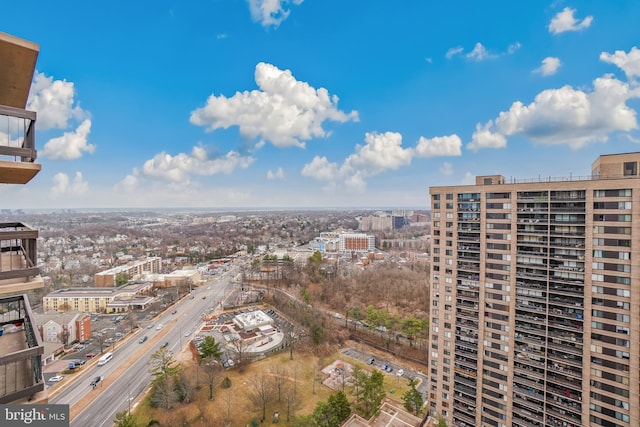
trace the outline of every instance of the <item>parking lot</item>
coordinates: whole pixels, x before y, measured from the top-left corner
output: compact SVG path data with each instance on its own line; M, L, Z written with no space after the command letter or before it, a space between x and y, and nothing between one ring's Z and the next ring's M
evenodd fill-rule
M423 399L427 400L427 377L424 375L408 367L391 361L383 356L376 354L364 352L353 348L346 348L341 353L353 359L378 369L382 370L388 373L393 373L400 378L408 380L414 379L418 381L416 388L423 396Z

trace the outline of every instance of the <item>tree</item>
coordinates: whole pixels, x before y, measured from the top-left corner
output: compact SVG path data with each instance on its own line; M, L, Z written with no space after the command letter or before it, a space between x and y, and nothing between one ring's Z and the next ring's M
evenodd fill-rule
M103 353L105 345L105 342L107 338L106 335L100 332L93 333L93 337L96 343L100 349L100 353Z
M291 421L291 416L293 416L295 411L298 407L301 402L299 398L297 389L298 373L298 367L294 364L292 372L292 377L291 381L285 384L284 393L284 397L286 405L287 417L286 415L287 421Z
M316 425L320 427L339 427L346 418L351 414L351 410L349 402L346 396L342 391L339 391L330 395L327 402L321 400L317 405L312 416Z
M215 360L219 361L221 359L222 353L220 349L220 346L218 342L216 342L214 338L210 336L206 336L202 342L200 348L200 360L206 359L211 357Z
M186 372L182 371L175 376L175 380L174 389L176 393L176 397L179 402L186 403L191 403L195 396L196 391L189 377L184 373Z
M410 342L410 346L412 346L412 341L417 333L422 329L422 322L413 316L409 316L402 321L402 330L408 335Z
M136 319L133 312L133 308L132 305L128 305L128 310L127 323L128 323L130 327L130 331L134 331L132 330L137 326L136 323Z
M151 360L147 363L152 367L148 370L154 377L153 382L164 381L166 382L167 378L175 375L179 372L180 368L173 356L172 352L166 348L162 347L151 355Z
M172 377L168 377L164 378L160 377L153 381L153 389L151 397L151 405L154 407L161 407L169 410L178 399L174 386L174 381Z
M115 283L116 287L119 287L126 284L129 280L129 277L127 273L123 272L116 274Z
M248 348L248 344L241 337L237 336L232 338L230 341L230 345L232 349L236 356L236 363L241 366L244 365L245 360L247 356L246 353Z
M418 415L424 403L422 395L416 388L417 381L414 377L414 379L409 380L409 390L405 391L402 397L404 404L405 409L408 411Z
M117 413L114 422L114 427L138 427L138 422L134 415L130 411L127 410Z
M220 374L222 370L221 366L219 362L219 356L217 359L214 355L210 355L205 358L200 358L200 365L202 369L202 375L204 379L205 383L209 388L209 400L213 400L215 388L215 386L218 381Z
M358 394L356 394L354 389L354 396L356 400L355 407L364 418L369 418L376 414L385 394L384 389L384 377L380 371L375 370L368 376L363 370L359 378L354 378L354 383L358 381Z
M270 376L264 373L261 373L249 379L250 384L247 393L247 397L256 410L260 410L262 414L262 420L266 419L266 411L268 404L274 400L276 392L271 379Z
M442 416L438 416L438 423L437 427L447 427L447 423L446 419Z
M271 366L269 370L271 371L273 381L273 385L277 393L277 401L280 402L282 401L282 396L284 391L285 385L287 382L287 373L286 369L282 366Z

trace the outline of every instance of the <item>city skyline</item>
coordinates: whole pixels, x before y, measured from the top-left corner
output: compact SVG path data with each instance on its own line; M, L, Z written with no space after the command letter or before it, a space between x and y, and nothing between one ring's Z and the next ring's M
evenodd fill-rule
M588 167L599 155L640 150L637 117L640 93L639 5L628 0L609 4L585 1L520 4L497 2L482 5L460 2L437 5L414 1L392 8L380 1L361 3L250 0L246 1L216 1L197 6L161 2L146 6L117 1L95 6L73 1L64 8L37 0L30 9L10 2L0 18L0 31L40 44L40 52L27 109L38 112L36 145L42 170L27 186L0 186L3 208L142 208L175 207L209 208L429 207L428 186L472 184L476 175L502 174L506 179L589 175ZM7 131L0 128L0 141Z

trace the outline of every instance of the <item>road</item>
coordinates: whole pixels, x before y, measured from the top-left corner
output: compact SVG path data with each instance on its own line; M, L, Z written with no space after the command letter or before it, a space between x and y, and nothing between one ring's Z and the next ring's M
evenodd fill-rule
M192 298L187 296L170 307L160 316L154 320L152 329L141 328L125 342L119 341L112 350L114 358L104 366L91 365L84 369L49 401L54 404L69 404L73 415L73 405L84 404L85 397L91 401L71 420L70 427L82 427L90 425L95 427L112 426L117 413L133 406L136 399L141 396L152 380L148 364L151 355L165 342L169 343L168 348L175 354L179 353L191 338L183 336L189 331L194 331L202 325L201 317L203 312L209 309L215 309L220 301L224 300L233 290L233 279L237 270L233 268L223 274L213 279L204 286L193 291ZM95 376L102 376L103 380L94 390L89 384ZM148 339L144 344L139 344L139 338L148 335ZM159 324L164 325L160 331L154 327ZM177 314L170 314L176 309Z

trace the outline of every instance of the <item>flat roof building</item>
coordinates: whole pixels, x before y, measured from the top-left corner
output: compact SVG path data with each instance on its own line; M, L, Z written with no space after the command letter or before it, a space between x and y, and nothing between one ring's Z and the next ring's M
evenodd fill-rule
M591 174L585 177L507 182L499 175L477 177L475 185L431 187L432 225L429 409L433 415L442 415L450 425L463 427L488 426L532 427L537 426L640 426L640 265L640 153L601 155L592 165Z

